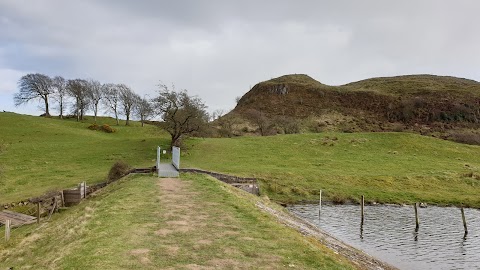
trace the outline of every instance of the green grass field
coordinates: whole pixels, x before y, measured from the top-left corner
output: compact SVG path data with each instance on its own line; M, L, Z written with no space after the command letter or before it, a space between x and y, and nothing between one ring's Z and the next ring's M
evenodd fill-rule
M408 133L321 133L316 134L282 135L267 137L247 137L216 139L193 138L187 141L187 149L182 150L182 167L192 167L244 176L253 176L261 179L261 191L273 199L286 202L316 200L321 188L326 199L335 201L358 200L361 195L365 195L367 201L391 203L410 203L419 201L440 204L450 204L480 207L480 167L479 146L471 146ZM87 129L88 123L78 123L72 120L49 119L0 112L0 203L10 202L40 195L49 190L57 190L73 186L82 181L89 183L104 181L110 167L116 160L123 160L136 167L151 166L155 165L155 149L157 145L169 146L168 135L153 126L140 127L135 121L131 127L113 126L119 130L112 134ZM99 123L114 123L112 118L100 118Z
M98 122L102 124L106 123L117 129L116 133L109 134L101 131L94 131L87 129L94 117L88 117L88 122L78 123L71 119L67 120L52 119L8 113L0 113L0 203L16 201L39 195L50 190L57 190L74 186L83 181L90 183L100 182L104 181L111 166L118 160L124 160L135 167L150 166L155 165L156 145L169 145L166 135L159 128L147 125L143 128L133 121L132 126L125 127L123 120L120 127L114 126L114 120L110 118L99 118Z
M390 203L399 203L426 202L440 204L464 204L470 206L480 207L480 158L480 147L460 144L428 137L405 133L324 133L316 134L287 135L267 137L245 137L218 139L192 139L190 149L183 159L183 165L186 166L245 176L253 176L262 179L261 190L274 199L287 202L306 200L317 200L320 188L329 200L339 201L350 200L357 201L361 195L365 195L367 201Z
M280 224L270 215L258 211L254 203L261 199L205 176L188 174L179 179L160 179L149 176L130 176L105 188L92 198L53 217L49 222L22 227L13 231L11 241L6 244L0 238L0 268L29 269L292 269L355 269L348 261L314 240L303 236L299 233Z

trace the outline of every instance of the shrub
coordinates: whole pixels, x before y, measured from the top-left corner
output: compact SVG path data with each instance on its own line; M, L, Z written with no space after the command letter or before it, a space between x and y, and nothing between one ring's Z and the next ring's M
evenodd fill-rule
M346 199L345 197L337 194L336 194L332 196L331 199L334 204L345 204L347 200Z
M107 182L113 182L123 177L128 174L131 170L132 169L130 165L123 161L118 161L114 163L114 164L111 168L108 175L107 180Z
M451 139L456 142L474 145L480 145L480 134L475 133L471 132L456 132L451 134Z
M103 124L101 128L101 130L108 133L112 133L116 132L116 130L107 124Z
M87 129L94 130L98 130L101 128L96 124L92 124L86 128L89 128Z

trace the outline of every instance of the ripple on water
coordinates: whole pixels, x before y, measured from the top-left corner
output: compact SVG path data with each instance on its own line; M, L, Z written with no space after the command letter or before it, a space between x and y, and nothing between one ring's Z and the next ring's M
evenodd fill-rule
M318 205L294 205L287 207L291 212L315 224L330 234L341 240L401 269L480 269L480 211L476 209L465 209L465 213L469 230L468 236L464 237L464 230L460 210L453 207L431 207L419 209L420 229L415 233L415 219L413 206L365 206L365 219L363 228L360 227L360 207L355 205L323 205L321 211L321 217L319 221Z

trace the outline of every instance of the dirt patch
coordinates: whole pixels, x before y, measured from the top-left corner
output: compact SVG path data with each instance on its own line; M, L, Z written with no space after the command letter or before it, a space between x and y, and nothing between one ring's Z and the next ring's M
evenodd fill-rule
M207 239L203 239L201 240L200 240L196 242L198 244L205 245L209 245L213 242L212 241Z
M138 259L141 264L146 265L151 263L150 259L148 257L148 253L151 251L148 249L134 249L136 250L131 250L129 253Z
M167 253L171 255L176 255L180 249L180 247L176 246L168 246L166 249Z
M146 254L151 251L148 249L134 249L136 250L132 250L131 249L130 254L135 255L141 255Z
M163 194L165 195L171 192L179 194L178 193L183 186L184 188L184 183L182 183L179 179L171 178L162 178L160 182L159 181L159 185L161 188L162 192L166 192Z
M169 225L180 226L188 226L189 224L190 223L185 220L175 220L171 221L167 221L168 226Z
M209 263L207 264L212 265L217 268L224 269L232 267L233 268L238 268L239 266L246 267L246 265L242 264L243 263L236 260L230 259L213 259L207 262Z

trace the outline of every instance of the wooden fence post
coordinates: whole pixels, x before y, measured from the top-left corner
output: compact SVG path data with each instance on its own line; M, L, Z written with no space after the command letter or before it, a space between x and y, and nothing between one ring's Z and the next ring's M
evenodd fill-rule
M37 202L37 224L41 223L40 222L40 202Z
M61 199L62 207L65 207L65 204L64 193L62 189L61 195Z
M5 241L7 241L8 242L10 238L10 234L11 220L6 220L5 225Z
M464 212L464 208L462 207L461 206L461 211L463 223L464 228L465 232L465 235L469 233L468 232L466 220Z
M364 221L364 195L362 195L361 200L361 225L363 225Z
M322 190L320 190L319 193L319 220L320 218L321 213L322 201Z
M415 218L416 226L415 231L418 231L419 227L419 223L418 208L417 210L418 203L415 203L414 206L415 214Z

